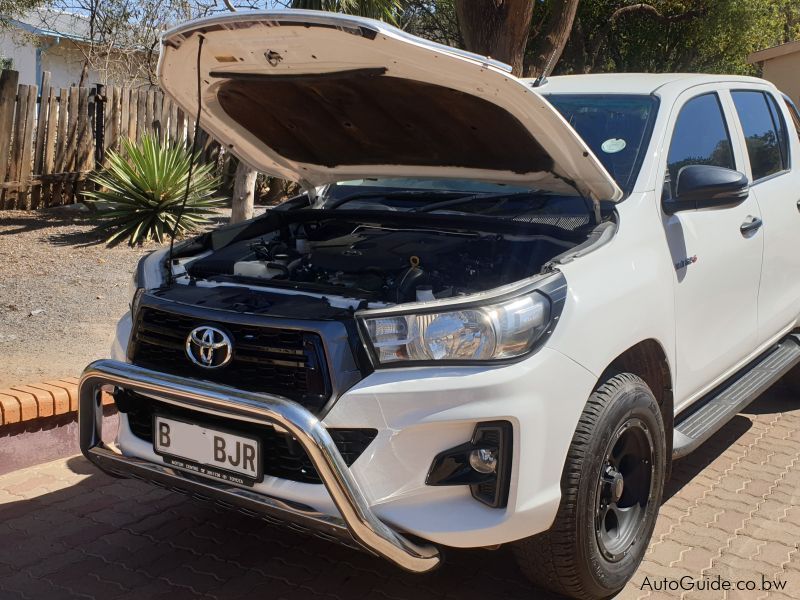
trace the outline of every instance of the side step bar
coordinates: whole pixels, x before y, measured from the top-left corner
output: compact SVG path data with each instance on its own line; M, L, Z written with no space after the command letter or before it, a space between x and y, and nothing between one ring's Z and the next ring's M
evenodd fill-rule
M778 380L794 366L800 363L800 334L791 334L785 338L775 347L720 387L712 392L703 400L697 401L698 408L691 406L687 412L676 417L673 441L673 459L684 457L696 449Z

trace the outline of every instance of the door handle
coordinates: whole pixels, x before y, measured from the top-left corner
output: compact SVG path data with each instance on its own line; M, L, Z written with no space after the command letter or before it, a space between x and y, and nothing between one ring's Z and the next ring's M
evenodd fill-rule
M798 211L800 211L800 200L798 200L796 204Z
M744 235L757 231L763 224L763 220L757 217L749 216L740 227L740 232Z

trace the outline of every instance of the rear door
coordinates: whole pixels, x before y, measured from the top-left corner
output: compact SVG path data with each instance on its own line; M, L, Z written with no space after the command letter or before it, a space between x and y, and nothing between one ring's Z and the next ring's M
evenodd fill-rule
M761 217L756 198L752 195L737 207L684 211L671 216L661 213L675 271L674 292L676 311L676 398L692 399L707 389L749 355L757 345L757 304L762 255L763 236L760 230L743 233L740 226ZM677 101L671 117L670 133L666 138L662 154L666 156L664 194L672 195L679 170L686 165L704 164L744 171L744 158L737 138L731 134L729 97L711 86L701 86L684 93Z
M764 252L763 267L758 301L759 329L761 341L767 341L795 324L800 313L800 212L800 139L792 121L792 116L782 98L775 95L771 89L766 87L731 89L731 96L736 109L738 124L745 141L747 159L745 169L751 180L751 193L757 198L763 218Z

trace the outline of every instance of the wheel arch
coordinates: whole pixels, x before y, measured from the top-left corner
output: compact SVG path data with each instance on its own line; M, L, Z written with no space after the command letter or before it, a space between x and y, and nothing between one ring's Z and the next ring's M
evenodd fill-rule
M668 462L672 454L674 413L673 378L667 355L662 345L656 339L650 338L641 341L627 349L611 361L600 378L600 382L604 381L611 372L625 372L632 373L640 377L648 386L653 393L659 405L665 429Z

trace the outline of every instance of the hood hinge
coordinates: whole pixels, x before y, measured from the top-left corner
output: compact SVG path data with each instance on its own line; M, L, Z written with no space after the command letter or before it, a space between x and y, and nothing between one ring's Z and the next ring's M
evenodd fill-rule
M302 190L305 192L309 199L309 206L313 206L317 199L318 198L317 187L305 179L298 182Z
M601 206L599 201L592 195L590 198L592 203L594 214L595 224L598 225L601 223L602 214L601 216Z

